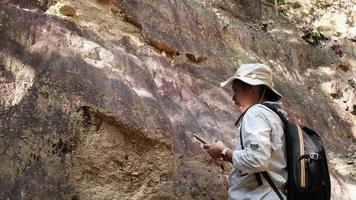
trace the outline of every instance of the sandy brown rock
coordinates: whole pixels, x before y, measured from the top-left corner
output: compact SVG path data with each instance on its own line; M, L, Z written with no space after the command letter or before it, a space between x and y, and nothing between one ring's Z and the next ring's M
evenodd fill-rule
M72 17L73 16L76 14L76 10L73 6L66 4L67 5L63 5L59 8L59 12L63 15Z

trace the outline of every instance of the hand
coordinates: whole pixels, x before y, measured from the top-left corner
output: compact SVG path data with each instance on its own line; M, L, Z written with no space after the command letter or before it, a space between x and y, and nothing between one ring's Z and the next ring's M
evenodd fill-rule
M223 151L225 147L226 149L226 145L223 142L219 141L218 142L210 144L204 144L203 147L212 158L216 160L219 159L220 161L222 151Z

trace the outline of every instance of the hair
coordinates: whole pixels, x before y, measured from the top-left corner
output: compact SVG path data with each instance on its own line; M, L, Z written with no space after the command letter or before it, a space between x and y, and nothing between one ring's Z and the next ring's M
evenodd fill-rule
M281 98L276 94L271 90L271 89L264 85L262 85L262 89L266 89L264 96L264 99L267 101L277 101Z
M263 100L268 101L277 101L279 100L279 96L273 92L270 88L265 85L258 85L260 88L261 94L259 95L263 95L263 91L265 90L265 91L264 95ZM233 85L237 85L235 86L238 87L244 90L248 89L254 86L242 81L238 79L236 79L233 81Z
M246 83L238 79L234 79L232 84L235 85L237 86L235 87L238 87L244 90L248 88L250 88L253 86L251 85Z

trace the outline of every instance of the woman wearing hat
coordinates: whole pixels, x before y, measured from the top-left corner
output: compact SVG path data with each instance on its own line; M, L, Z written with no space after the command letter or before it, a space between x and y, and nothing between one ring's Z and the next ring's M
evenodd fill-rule
M285 200L284 187L287 178L284 136L283 123L279 116L267 107L259 103L268 103L279 109L284 113L281 102L279 100L283 97L273 88L272 73L270 68L263 64L256 63L252 64L242 64L235 74L226 81L221 83L221 87L231 87L234 93L232 99L241 112L245 112L238 129L236 140L236 149L231 149L225 146L221 141L203 146L213 159L222 159L231 163L233 168L229 176L229 186L228 196L229 200L249 199L253 200L264 199L280 199L265 179L257 174L266 170ZM240 139L240 132L242 136Z

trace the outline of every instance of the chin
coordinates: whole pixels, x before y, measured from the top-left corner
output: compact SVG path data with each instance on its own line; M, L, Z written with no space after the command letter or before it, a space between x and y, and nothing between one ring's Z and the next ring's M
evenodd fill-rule
M244 106L239 103L234 102L236 103L235 104L240 111L240 112L244 112L247 108L248 107Z
M245 106L238 105L238 110L239 108L240 112L243 112L248 108Z

